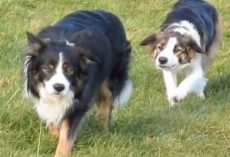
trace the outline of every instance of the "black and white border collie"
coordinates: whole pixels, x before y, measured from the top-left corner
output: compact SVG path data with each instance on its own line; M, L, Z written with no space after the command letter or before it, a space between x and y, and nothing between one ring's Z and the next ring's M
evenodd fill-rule
M93 104L92 100L98 100L99 115L103 123L104 128L108 128L110 122L113 103L120 105L127 102L132 90L132 82L129 77L128 72L128 68L130 57L131 48L129 42L127 41L124 29L119 19L114 15L108 12L96 10L92 11L82 10L70 14L66 16L54 25L46 27L40 31L37 35L27 32L28 45L25 51L24 64L25 90L29 97L35 102L36 110L40 118L46 122L51 134L59 136L59 142L56 151L55 157L65 157L70 155L72 149L77 135L87 113Z
M196 93L199 97L204 98L204 89L207 83L205 76L207 69L211 64L215 57L217 49L219 45L222 32L222 25L216 9L208 3L201 0L179 0L175 5L172 10L167 16L161 27L160 31L144 39L140 45L145 46L155 62L156 67L162 70L165 84L167 92L166 92L170 106L183 99L190 93ZM177 75L180 71L185 74L185 79L179 84L177 84Z

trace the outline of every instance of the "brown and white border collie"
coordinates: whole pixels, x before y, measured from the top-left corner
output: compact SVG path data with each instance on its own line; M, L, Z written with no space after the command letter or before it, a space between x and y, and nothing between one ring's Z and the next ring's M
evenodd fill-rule
M220 18L215 8L210 4L202 0L179 0L174 6L171 12L167 16L161 27L160 31L144 39L140 44L141 46L145 46L153 59L157 68L162 69L168 100L171 106L185 98L189 93L196 93L199 97L204 98L204 90L208 80L205 77L207 70L214 60L223 30ZM185 78L177 85L177 74L181 72L185 74Z

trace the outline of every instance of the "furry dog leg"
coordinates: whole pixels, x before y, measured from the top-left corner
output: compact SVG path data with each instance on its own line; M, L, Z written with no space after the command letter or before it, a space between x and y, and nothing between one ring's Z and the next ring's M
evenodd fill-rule
M111 114L113 106L113 98L112 93L108 86L107 82L103 82L100 89L100 97L101 101L99 105L99 110L100 118L102 121L104 129L108 130L109 128L110 123L111 119Z

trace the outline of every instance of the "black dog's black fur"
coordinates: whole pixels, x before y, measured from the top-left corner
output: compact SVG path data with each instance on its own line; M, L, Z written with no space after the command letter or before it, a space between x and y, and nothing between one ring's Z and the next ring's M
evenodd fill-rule
M52 64L57 64L54 58L58 58L58 53L63 52L68 63L71 63L74 68L74 73L66 76L71 83L71 87L73 88L76 100L74 105L67 111L65 117L62 119L67 119L69 124L68 138L73 139L76 133L76 129L84 116L90 107L91 101L102 82L107 81L113 97L114 98L119 95L128 77L128 66L130 58L130 52L131 50L129 42L127 41L123 26L118 18L113 14L103 11L95 10L97 11L78 11L68 15L52 26L48 26L42 30L35 36L28 32L28 39L29 45L26 51L25 59L27 59L26 64L27 68L25 76L27 81L26 88L29 94L38 99L40 98L37 88L37 84L47 78L48 76L42 72L42 65L48 62L55 62ZM74 43L75 47L67 46L65 39L69 42Z

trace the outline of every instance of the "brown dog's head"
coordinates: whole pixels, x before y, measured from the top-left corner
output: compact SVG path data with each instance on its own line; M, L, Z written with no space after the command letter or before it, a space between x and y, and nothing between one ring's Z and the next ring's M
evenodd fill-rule
M198 45L195 40L193 40L191 36L185 35L181 35L180 33L171 31L162 31L145 38L140 44L141 46L145 46L150 54L153 58L157 67L161 69L169 70L185 64L189 63L196 54L197 53L203 53L202 49Z

